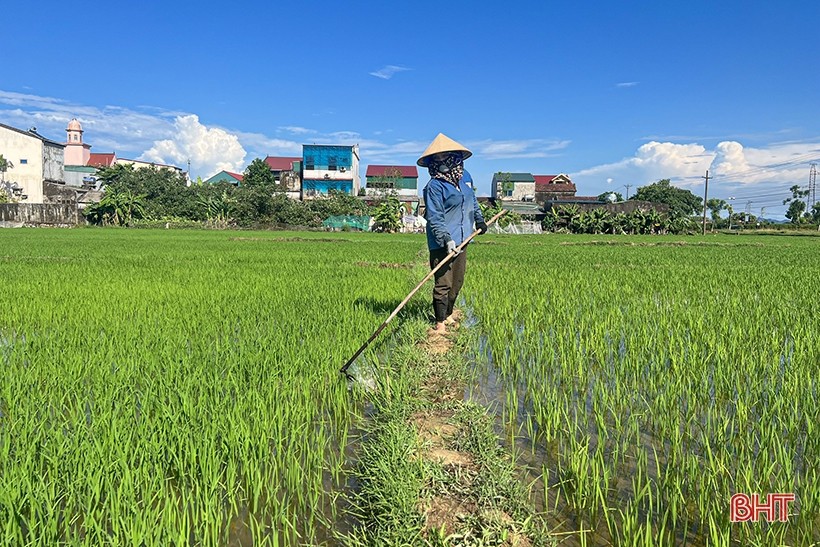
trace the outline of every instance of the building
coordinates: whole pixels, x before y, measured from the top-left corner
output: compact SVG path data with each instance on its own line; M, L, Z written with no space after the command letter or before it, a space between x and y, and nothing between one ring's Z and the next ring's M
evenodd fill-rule
M495 200L499 199L503 202L510 201L535 201L535 180L532 174L528 173L511 173L499 172L493 175L491 186L491 197Z
M143 169L148 168L165 169L173 171L179 174L183 174L184 170L180 167L168 164L163 164L155 162L151 162L140 160L121 158L116 158L115 156L113 163L117 165L130 165L135 169Z
M403 166L369 165L366 171L366 195L378 195L387 191L391 192L399 196L403 196L418 197L418 171L416 166Z
M237 186L243 181L244 175L231 172L223 170L203 182L206 184L216 184L226 182L233 185Z
M559 174L557 175L534 175L535 183L535 202L542 204L547 201L574 199L576 192L576 186L566 174Z
M267 156L264 161L269 167L274 176L276 182L282 186L287 196L293 199L297 200L301 199L302 181L301 169L302 165L302 157L283 157Z
M365 197L370 198L375 198L385 195L392 195L398 198L405 210L406 214L415 214L419 205L418 182L418 171L416 166L368 165L365 176Z
M118 158L116 157L116 153L91 153L89 160L87 165L96 168L106 168L111 167L118 163Z
M352 195L357 195L360 187L359 166L359 150L358 145L303 145L302 166L302 199L309 199L321 196L325 196L332 190L340 191Z
M96 164L101 162L99 156L110 156L106 154L95 154L90 152L91 146L83 142L83 130L80 122L75 118L68 123L66 141L64 151L64 176L66 185L81 188L90 188L96 186Z
M53 141L39 134L34 127L26 131L0 123L0 153L13 166L3 174L4 184L12 190L13 196L22 203L44 203L46 185L50 183L61 185L65 183L64 172L64 144Z
M80 123L75 117L69 122L66 130L67 136L64 151L64 165L69 166L84 166L88 165L91 153L91 145L84 143L82 134L84 132Z

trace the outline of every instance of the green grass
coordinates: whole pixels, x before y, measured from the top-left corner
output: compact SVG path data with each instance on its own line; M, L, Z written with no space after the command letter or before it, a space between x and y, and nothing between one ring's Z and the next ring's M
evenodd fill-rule
M600 540L621 545L690 542L768 544L784 542L802 544L818 541L820 446L814 431L820 420L816 380L820 354L820 333L816 318L820 279L820 240L814 238L726 237L575 237L501 236L473 250L468 302L478 317L484 340L475 358L495 370L503 385L500 413L513 431L523 431L515 441L530 452L529 464L541 470L542 509L568 530L589 527ZM734 493L793 492L798 496L788 523L731 525L729 521L729 497Z
M362 422L363 393L350 392L337 370L421 277L426 256L423 236L408 235L72 229L0 230L0 543L11 545L222 545L253 540L255 546L332 543L349 517L338 502L364 449L351 455L355 432ZM482 236L471 252L464 295L480 325L467 331L480 374L492 369L502 386L499 399L506 441L537 476L532 490L550 527L590 544L803 544L820 541L820 448L817 367L820 362L816 301L820 292L820 239L758 236L643 237L545 236ZM729 497L733 493L795 492L789 523L730 524ZM366 362L399 354L419 336L430 307L426 288L365 356ZM387 428L379 433L400 456L406 432ZM402 401L409 386L394 377L383 395ZM417 486L411 473L397 483L397 498L408 499Z
M325 529L341 518L334 502L345 482L347 432L361 410L355 396L337 370L408 290L408 271L360 266L357 262L405 262L425 245L419 236L385 238L313 234L103 230L0 230L0 410L0 544L54 545L61 541L71 544L220 545L248 536L257 545L312 543L333 534Z

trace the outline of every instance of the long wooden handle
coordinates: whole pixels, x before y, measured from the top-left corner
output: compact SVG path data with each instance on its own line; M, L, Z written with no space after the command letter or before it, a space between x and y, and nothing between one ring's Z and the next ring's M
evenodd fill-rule
M382 331L407 303L418 290L441 268L454 257L476 236L480 233L480 230L476 230L457 247L455 251L449 254L435 266L393 311L388 317L376 330L370 337L345 364L340 370L344 374L356 359ZM492 224L500 217L508 211L502 210L490 219L487 223L488 226Z

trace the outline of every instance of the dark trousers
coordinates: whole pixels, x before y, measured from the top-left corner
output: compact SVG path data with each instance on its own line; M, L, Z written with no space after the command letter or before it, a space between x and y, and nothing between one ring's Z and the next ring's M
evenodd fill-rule
M443 322L453 311L456 299L463 285L466 268L466 248L455 257L446 263L434 276L435 282L433 290L433 308L436 322ZM447 256L446 248L430 250L430 266L432 270Z

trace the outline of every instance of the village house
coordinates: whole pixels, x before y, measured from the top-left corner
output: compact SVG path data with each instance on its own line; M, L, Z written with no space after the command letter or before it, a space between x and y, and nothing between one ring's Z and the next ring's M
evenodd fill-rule
M359 164L359 145L303 145L302 166L302 199L311 199L316 197L325 196L332 190L340 191L352 195L357 195L360 187Z
M285 157L267 156L264 161L269 167L274 176L276 182L281 185L288 197L295 200L301 199L302 181L302 176L301 171L302 161L302 157Z
M43 203L48 201L46 187L50 184L64 184L64 144L49 139L39 134L34 127L24 130L0 123L0 153L12 166L4 175L4 185L10 189L15 199L22 203Z
M415 214L418 208L419 201L418 186L418 170L416 166L368 165L365 176L365 198L376 198L391 195L397 197L407 215Z
M235 186L237 186L242 182L244 175L227 171L223 170L202 182L205 184L216 184L226 182Z
M495 200L499 200L503 202L512 201L534 201L535 197L535 180L532 174L528 173L509 173L499 172L494 174L491 184L491 197Z

